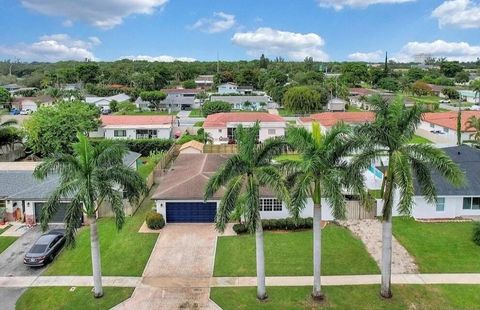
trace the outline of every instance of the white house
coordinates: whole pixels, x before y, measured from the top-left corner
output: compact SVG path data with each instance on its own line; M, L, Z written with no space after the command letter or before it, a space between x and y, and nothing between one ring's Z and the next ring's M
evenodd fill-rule
M301 117L297 119L297 126L303 126L308 129L311 129L312 122L319 122L321 129L325 132L326 131L338 122L342 121L345 123L353 125L363 124L374 120L374 112L325 112L321 113L313 114L308 117Z
M228 83L221 84L218 86L217 93L220 94L238 94L238 86L237 84L228 82Z
M131 97L123 93L122 93L112 96L103 97L93 96L86 96L84 101L90 104L93 104L98 107L102 109L105 108L109 108L109 106L112 101L120 102L129 101Z
M55 175L50 176L46 179L41 181L32 176L35 168L40 162L5 162L0 164L0 207L6 207L6 217L8 221L20 221L30 225L33 225L39 222L40 217L43 205L49 198L59 183L59 177ZM70 196L61 197L62 205L52 217L49 223L63 223L66 213L66 207L72 198ZM137 159L142 155L134 152L128 152L123 159L124 164L128 167L135 170L137 169ZM131 214L133 210L127 200L124 200L125 211L127 215ZM102 209L107 207L105 204L100 207L99 213L107 213ZM85 219L82 215L81 222Z
M443 141L444 139L447 144L455 145L457 142L457 121L458 113L454 111L450 111L448 112L440 112L424 113L423 117L420 123L418 128L425 131L439 135L441 135ZM461 133L462 141L469 140L470 136L473 133L474 129L467 130L467 123L469 118L473 116L480 117L480 111L462 111L462 120Z
M459 90L460 99L469 103L474 103L472 104L479 103L480 103L480 95L477 95L474 91L470 90Z
M214 83L214 75L198 75L196 79L195 80L196 86L202 89L208 89L212 87Z
M213 144L230 144L235 143L234 137L234 133L238 125L241 125L245 127L251 127L258 121L260 125L259 141L264 142L267 138L285 135L286 123L284 119L280 116L261 112L232 112L228 113L217 113L208 116L204 122L203 127L205 131L213 140Z
M40 106L48 106L52 104L53 103L53 99L49 96L38 96L36 97L15 97L12 102L12 107L16 108L20 110L29 110L33 112L37 111Z
M417 219L449 219L471 217L480 217L480 150L463 145L454 147L442 148L460 168L465 172L466 178L466 184L462 187L455 187L448 182L437 172L433 171L432 179L437 191L437 199L436 203L429 203L422 194L420 188L416 185L415 190L414 205L410 215ZM397 192L394 201L394 205L398 205L399 196ZM394 209L393 216L401 215L398 210ZM377 213L381 215L381 208L378 208Z
M101 115L101 126L99 126L98 130L90 133L90 137L100 137L118 139L139 139L158 138L167 139L171 138L173 123L173 116L165 115Z
M272 101L271 97L264 94L262 95L258 95L253 94L253 95L210 95L210 101L221 101L226 102L231 104L233 110L254 110L273 108L277 107ZM246 102L250 103L247 107Z
M333 112L344 112L347 102L344 100L340 98L335 97L330 99L327 104L327 110Z

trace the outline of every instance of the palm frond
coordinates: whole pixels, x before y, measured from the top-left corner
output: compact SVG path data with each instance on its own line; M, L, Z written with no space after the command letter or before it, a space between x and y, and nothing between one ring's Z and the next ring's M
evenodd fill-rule
M400 152L393 152L391 159L392 161L389 166L389 171L394 174L395 186L396 184L400 194L400 198L399 202L398 209L401 214L408 215L413 207L413 198L415 194L413 180L412 169L408 161L408 157Z
M220 202L218 210L216 215L215 226L218 231L223 233L225 229L227 223L229 222L231 214L238 204L239 197L241 193L242 188L244 185L244 177L242 174L231 179L228 183L225 193L222 198Z
M241 174L245 173L247 168L245 163L239 155L234 155L227 160L224 165L220 167L217 171L209 180L205 188L204 196L204 200L208 200L210 198L223 186L232 178Z

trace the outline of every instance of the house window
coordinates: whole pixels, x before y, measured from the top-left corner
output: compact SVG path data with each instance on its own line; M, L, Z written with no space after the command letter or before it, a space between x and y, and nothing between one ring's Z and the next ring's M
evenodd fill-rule
M276 130L274 129L268 129L268 134L271 135L275 135L276 134Z
M145 139L156 138L157 136L157 130L156 130L139 129L137 130L136 131L136 138L139 139Z
M114 137L126 137L126 130L114 130Z
M464 197L463 202L463 209L466 210L480 210L480 197Z
M433 123L429 123L431 128L435 128L435 125Z
M445 198L437 198L436 203L436 210L437 212L441 212L445 211Z
M260 211L282 211L282 201L279 200L275 198L261 198L259 204Z
M218 132L221 133L222 133L222 129L218 129Z
M443 131L446 133L450 132L449 131L449 128L443 127Z

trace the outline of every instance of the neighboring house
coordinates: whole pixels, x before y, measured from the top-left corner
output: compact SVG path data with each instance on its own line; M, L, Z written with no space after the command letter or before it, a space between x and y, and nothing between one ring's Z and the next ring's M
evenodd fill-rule
M59 177L55 175L41 181L33 177L34 168L41 162L10 162L8 163L0 163L0 205L6 206L6 216L8 221L20 221L32 225L37 224L40 220L41 211L43 205L56 188L59 182ZM72 197L61 197L62 205L52 217L50 223L63 223L66 213L66 207ZM124 164L133 169L137 169L137 160L142 155L134 152L128 152L124 158ZM132 214L133 210L126 199L124 200L125 210L127 214ZM103 205L100 209L108 207ZM99 210L100 213L105 211Z
M457 188L452 185L434 170L432 177L437 193L437 203L429 204L421 193L419 186L416 183L415 190L414 205L411 213L414 218L419 219L449 219L469 217L480 217L480 150L467 146L463 145L461 146L449 147L443 149L460 168L465 172L466 178L466 182L465 186ZM394 205L398 204L399 197L397 192L394 201ZM395 209L393 215L396 216L400 213ZM381 208L378 208L376 213L381 214Z
M12 107L17 109L20 110L26 110L28 109L34 112L41 106L48 106L52 104L53 103L53 99L49 96L38 96L36 97L14 97L12 103Z
M196 86L202 89L210 89L214 84L214 75L199 75L195 80Z
M238 90L238 86L237 84L228 82L229 83L220 84L217 89L217 93L220 94L239 94Z
M195 140L192 140L182 145L181 146L179 150L180 154L199 154L203 153L204 144Z
M332 98L328 101L327 106L327 110L331 112L344 112L347 102L344 100L340 98Z
M90 132L90 137L99 137L117 139L142 139L157 138L168 139L172 136L173 116L165 115L101 115L101 124L96 132Z
M312 114L310 117L300 117L297 121L297 126L303 126L308 129L311 129L311 124L315 121L319 123L322 131L326 131L338 122L342 121L348 124L354 125L363 124L374 120L374 112L325 112L323 113Z
M430 90L431 91L433 95L438 96L444 98L446 97L442 92L445 87L443 86L432 84L426 84L429 86Z
M285 136L286 122L281 116L260 112L231 112L229 113L220 113L209 115L204 122L203 127L205 131L212 139L214 144L231 144L235 143L234 134L236 127L240 124L245 127L251 127L258 121L260 125L259 141L262 142L271 137Z
M223 101L232 104L232 109L239 110L247 109L251 110L255 110L271 108L273 104L271 97L264 95L236 95L238 96L232 95L210 95L210 101ZM250 105L246 106L245 103L250 102Z
M438 112L424 113L421 121L418 128L433 133L437 134L442 136L447 143L454 145L457 141L457 122L458 112L454 111L447 112ZM473 131L473 129L467 130L467 125L468 119L472 116L480 117L480 111L462 111L462 118L461 135L462 141L470 139L470 135Z
M118 103L130 100L130 96L127 95L123 93L122 93L112 96L105 97L91 96L86 96L84 101L90 104L93 104L101 109L108 108L111 102L114 101L118 102Z
M167 94L166 99L161 102L162 106L167 109L170 108L174 111L187 110L194 108L200 108L200 100L195 99L196 95L202 91L201 89L164 89L161 91Z
M474 103L472 104L479 103L480 103L480 95L476 95L476 94L474 91L470 90L459 90L460 99L469 103Z
M361 88L350 88L349 91L349 96L348 98L351 105L367 110L370 110L370 106L368 103L368 98L374 94L376 93L376 91L371 89Z
M62 86L62 90L67 91L76 91L81 89L81 83L70 83Z
M12 93L21 89L24 88L24 87L17 84L8 84L0 86L5 89L11 93Z

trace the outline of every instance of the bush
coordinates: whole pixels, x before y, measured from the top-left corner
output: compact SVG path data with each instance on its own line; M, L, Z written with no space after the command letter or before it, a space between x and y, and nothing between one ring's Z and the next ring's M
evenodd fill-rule
M480 222L476 222L474 225L473 232L473 239L474 243L480 246Z
M244 224L240 223L236 223L238 224L234 224L232 228L233 228L233 229L236 234L243 234L247 232L247 228Z
M222 101L211 101L203 104L202 108L202 112L205 118L206 117L212 114L224 112L230 112L231 110L231 106L229 103Z
M173 141L169 139L126 139L128 140L123 140L126 144L128 149L134 152L142 153L142 156L150 156L151 153L156 153L166 151L173 145Z
M160 229L164 227L165 225L165 221L162 215L154 211L149 211L146 216L146 223L149 229Z

